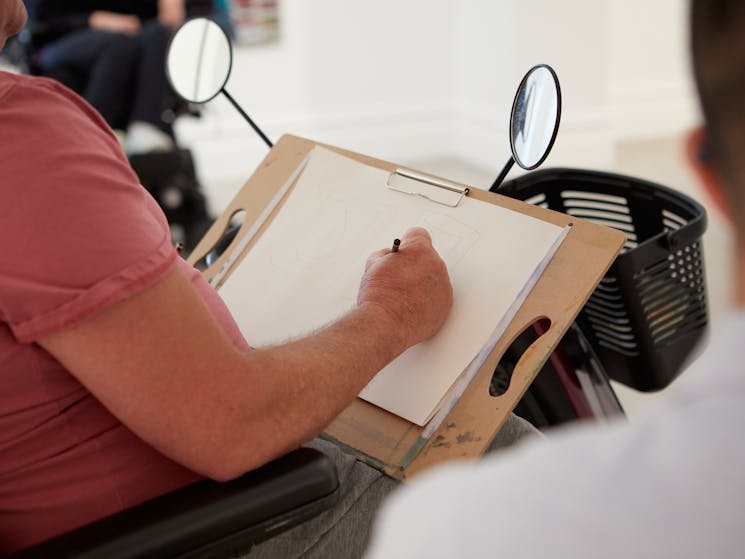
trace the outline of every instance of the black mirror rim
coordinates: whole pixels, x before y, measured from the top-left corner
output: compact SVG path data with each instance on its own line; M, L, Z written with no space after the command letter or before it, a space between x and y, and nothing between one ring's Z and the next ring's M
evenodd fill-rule
M178 29L174 32L169 40L166 52L165 70L166 76L169 86L173 93L186 102L200 105L209 102L219 95L224 89L232 72L233 58L233 51L229 36L226 32L217 22L210 18L202 17L196 17L188 20L181 24ZM172 46L174 40L183 27L192 22L199 20L205 20L215 25L227 40L229 57L228 64L228 68L225 79L219 89L213 95L206 99L197 101L189 99L180 94L173 83L168 62L169 56Z
M555 141L558 132L561 116L562 101L561 94L561 90L557 74L549 64L537 64L530 69L525 75L517 88L510 115L509 135L510 145L512 156L516 163L522 168L526 170L532 170L538 167L544 162L551 150ZM536 164L529 166L525 166L520 160L517 155L514 143L513 129L515 113L519 96L527 80L533 72L542 68L547 69L552 77L556 88L557 100L557 113L551 138L542 156Z

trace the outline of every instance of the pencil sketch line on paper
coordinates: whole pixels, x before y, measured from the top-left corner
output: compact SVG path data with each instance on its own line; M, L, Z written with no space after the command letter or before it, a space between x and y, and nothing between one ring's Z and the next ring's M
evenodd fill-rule
M336 201L324 208L320 207L308 209L306 214L295 224L303 233L296 236L286 254L281 251L272 253L272 257L279 255L281 261L277 264L293 269L298 264L328 263L328 258L342 250L362 234L367 233L370 227L380 221L381 216L385 215L386 207L373 208L361 206L355 207L349 207L344 202Z

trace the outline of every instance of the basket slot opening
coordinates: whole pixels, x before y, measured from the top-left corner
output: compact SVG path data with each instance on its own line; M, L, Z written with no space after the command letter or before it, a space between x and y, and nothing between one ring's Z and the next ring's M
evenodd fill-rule
M589 199L623 206L627 206L627 201L624 197L598 193L589 191L567 190L561 192L561 197L566 200L573 198L577 198L581 200Z
M610 304L614 304L623 300L620 294L612 292L608 293L605 293L596 289L592 296L598 299Z
M672 337L676 332L675 330L672 330L658 336L653 336L654 342L655 344L659 344L664 341Z
M615 336L619 340L625 342L633 342L636 338L633 332L620 332L614 328L613 329L609 323L603 323L591 320L592 327L598 332L604 332L610 336Z
M663 224L665 228L665 231L675 231L679 229L683 226L675 222L665 219L663 219Z
M579 208L571 206L567 206L566 214L589 219L596 218L619 223L619 227L625 224L631 227L630 231L634 231L632 220L630 216L621 214L598 210L594 210L585 208Z
M605 321L612 321L621 324L629 317L625 309L614 311L608 310L593 304L594 305L585 306L582 312L587 311L587 316L594 316Z
M583 312L589 320L600 320L609 323L615 324L619 328L626 328L631 330L630 321L627 316L620 317L618 316L610 316L606 313L601 312L595 309L584 307Z
M641 299L641 303L646 313L657 307L670 304L679 298L685 299L690 303L692 292L687 286L679 284L672 284L672 285L661 288L654 292L649 292Z
M669 341L673 341L681 337L697 331L706 326L708 318L705 310L701 309L695 312L691 312L687 314L684 321L677 330L675 339Z
M640 355L639 351L632 351L626 350L622 348L617 348L601 339L598 339L598 344L599 346L610 350L625 357L630 358L636 358Z
M610 283L601 281L596 287L596 290L599 290L604 293L609 294L619 294L620 296L620 291L615 283Z
M587 311L588 317L593 317L597 319L613 323L620 327L630 326L630 321L628 316L625 312L621 314L617 313L612 314L604 311L605 310L594 307L583 307L583 312Z
M616 328L626 331L631 331L631 323L627 315L621 316L610 316L607 314L592 308L587 309L583 309L588 319L592 320L605 322L612 325Z
M662 271L669 270L672 266L670 257L668 257L661 259L655 261L649 264L642 268L635 274L635 278L643 278L650 274L656 274Z
M605 293L610 294L619 294L621 293L618 287L615 282L600 281L596 287L596 291L598 289Z
M663 209L662 211L663 219L678 224L679 227L685 225L689 221L685 218L668 210Z
M648 320L653 320L660 312L683 305L686 307L691 304L689 293L685 290L679 289L675 290L673 289L658 293L655 297L642 302L645 314L647 315Z
M691 306L686 297L679 294L677 297L661 303L657 306L649 309L646 313L647 320L651 328L655 329L668 322L675 319L675 317L685 313Z
M652 334L654 343L658 344L666 339L668 343L699 328L706 323L706 312L701 310L697 312L689 312L679 316L678 319L654 330Z
M643 301L657 291L664 290L668 290L673 287L673 282L671 282L672 276L670 269L665 269L652 273L648 274L641 280L635 281L638 294Z
M650 332L655 343L659 343L662 339L667 339L674 335L681 336L699 328L706 323L707 314L703 298L680 297L677 304L673 303L660 308L656 312L657 316L650 320Z
M638 294L642 297L649 291L670 283L670 281L673 271L669 266L667 266L652 270L646 271L642 276L635 278L635 283Z
M546 203L546 195L541 193L528 198L523 201L525 202L532 205L540 205L544 203Z
M659 280L661 275L668 274L673 269L671 263L667 258L663 260L659 260L651 264L637 273L634 278L634 282L638 288L642 288L648 283Z
M619 205L602 202L591 200L569 198L564 200L565 206L576 208L584 208L590 210L595 210L614 213L617 214L629 215L630 213L629 208L625 205Z
M628 342L619 340L616 336L607 334L601 331L595 330L595 334L598 339L606 342L612 348L616 348L627 351L634 351L639 346L634 342Z
M667 338L678 333L679 327L684 323L686 318L685 315L679 314L675 314L664 323L650 330L653 341L656 343L663 338Z
M601 299L597 299L593 297L585 303L599 312L605 312L613 316L621 318L625 315L625 308L622 302L621 303L605 301Z

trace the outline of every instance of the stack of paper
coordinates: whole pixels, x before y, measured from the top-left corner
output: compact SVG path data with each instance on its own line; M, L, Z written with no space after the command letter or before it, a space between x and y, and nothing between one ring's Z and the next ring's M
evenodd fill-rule
M390 173L358 162L317 146L311 153L284 206L220 290L248 342L254 347L275 344L313 332L353 307L367 256L373 251L391 246L392 240L414 225L424 227L431 233L434 246L446 262L454 288L454 308L442 329L435 337L408 350L379 373L360 394L362 398L421 426L427 423L442 405L452 406L451 388L459 377L467 382L479 367L509 323L566 234L565 229L498 206L466 197L454 208L387 187Z

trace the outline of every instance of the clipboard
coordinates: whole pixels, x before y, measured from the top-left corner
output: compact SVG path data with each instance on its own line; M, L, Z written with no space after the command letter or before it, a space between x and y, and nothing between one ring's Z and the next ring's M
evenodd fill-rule
M188 262L197 266L220 240L236 214L245 212L243 224L230 245L203 274L218 289L245 256L281 209L300 172L301 164L315 146L319 145L360 162L390 172L388 187L405 190L425 185L426 190L406 192L427 196L446 192L450 205L465 196L504 207L562 227L571 226L569 233L505 332L455 405L430 436L422 427L357 398L327 427L322 435L361 460L397 479L407 479L431 466L448 460L474 458L481 455L514 408L615 258L626 240L623 233L572 217L482 190L405 169L390 163L287 134L280 139L191 254ZM500 357L516 337L542 317L550 319L550 327L524 353L514 370L508 391L497 397L489 396L490 379Z

